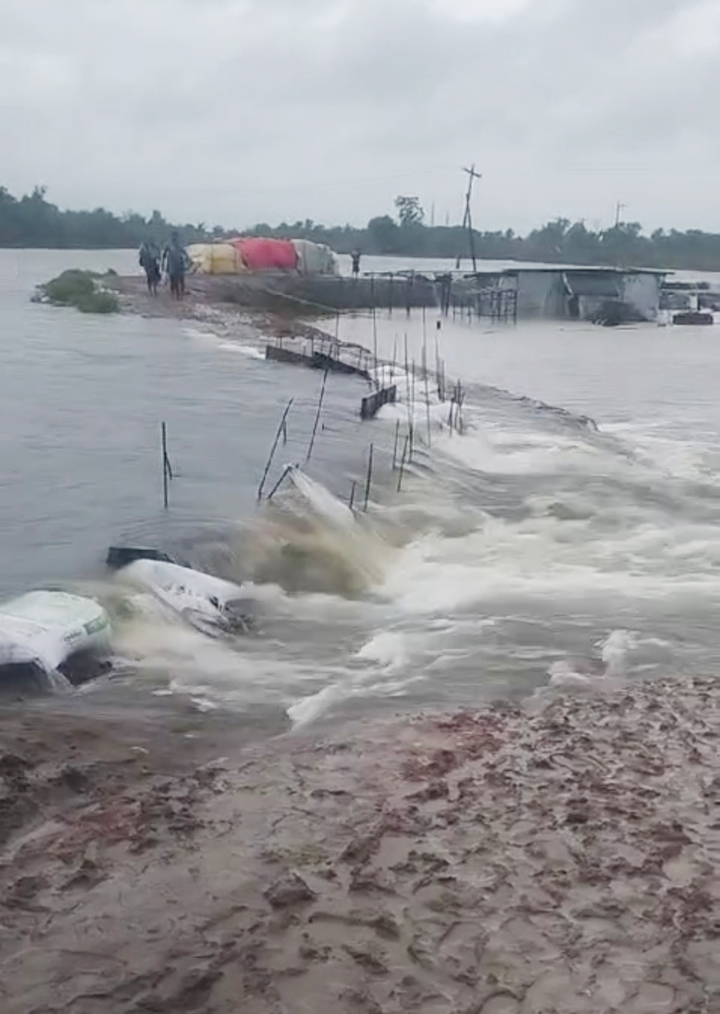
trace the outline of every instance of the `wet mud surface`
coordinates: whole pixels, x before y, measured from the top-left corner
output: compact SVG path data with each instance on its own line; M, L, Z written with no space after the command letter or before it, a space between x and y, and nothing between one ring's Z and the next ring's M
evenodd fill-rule
M520 709L505 705L476 712L409 717L352 726L321 740L289 735L254 743L252 731L210 725L206 715L173 728L65 713L40 722L12 708L0 717L0 1008L6 1014L132 1014L187 1011L208 1014L305 1012L519 1014L587 1012L695 1012L720 1010L720 751L720 689L714 680L695 679L622 689L598 697L550 696Z

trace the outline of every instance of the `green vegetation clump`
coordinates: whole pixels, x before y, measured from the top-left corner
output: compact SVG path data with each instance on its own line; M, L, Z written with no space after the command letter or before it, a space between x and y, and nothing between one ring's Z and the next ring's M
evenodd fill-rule
M92 272L75 269L70 269L40 287L41 299L57 306L72 306L84 313L96 313L105 314L118 312L120 308L117 294L98 287L97 280L98 276Z

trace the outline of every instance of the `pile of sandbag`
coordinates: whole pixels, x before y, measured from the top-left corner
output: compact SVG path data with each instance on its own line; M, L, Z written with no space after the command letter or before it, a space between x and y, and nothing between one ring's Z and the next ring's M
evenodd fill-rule
M315 243L304 239L291 241L295 249L297 260L297 270L304 275L333 275L339 273L338 263L335 255L328 245Z
M193 244L187 248L187 252L195 271L205 274L237 274L246 271L244 263L233 243L222 243Z
M338 274L338 264L334 253L328 246L305 240L288 240L259 237L242 237L219 243L193 244L187 251L195 271L204 274L220 274L231 275L245 273L280 272L308 275Z

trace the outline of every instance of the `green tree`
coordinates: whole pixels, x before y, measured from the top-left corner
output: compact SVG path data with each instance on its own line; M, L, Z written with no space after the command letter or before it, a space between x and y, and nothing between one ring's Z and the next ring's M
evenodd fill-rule
M424 211L417 196L398 196L395 200L395 206L397 210L401 227L404 228L421 225L424 219Z
M368 222L367 231L368 246L371 252L390 254L398 252L400 247L400 229L389 215L373 218Z

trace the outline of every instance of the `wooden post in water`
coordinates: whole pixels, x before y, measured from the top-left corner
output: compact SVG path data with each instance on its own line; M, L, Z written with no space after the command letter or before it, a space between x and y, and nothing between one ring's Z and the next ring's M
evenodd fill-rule
M408 356L408 339L407 332L405 332L404 339L405 370L406 376L406 385L407 391L406 396L408 419L408 432L412 433L413 407L412 403L410 370Z
M396 423L393 456L393 470L395 470L397 466L397 455L399 435L400 421L399 418Z
M162 456L163 478L163 489L164 509L167 510L169 505L169 481L173 479L173 474L171 465L167 450L167 429L166 424L163 420L161 424Z
M349 502L349 509L352 511L354 507L354 503L356 488L356 480L352 480L351 491Z
M426 370L425 377L425 390L426 410L428 445L430 447L432 443L431 432L431 418L429 398L428 375Z
M271 491L268 495L267 499L268 501L272 500L275 494L279 489L283 482L287 476L291 471L293 466L288 465Z
M374 370L374 379L376 390L379 386L378 369L378 347L377 328L376 309L374 295L373 296L372 318L373 332L373 348ZM374 284L374 277L373 279L373 286Z
M398 494L401 490L402 482L409 444L409 435L406 435L403 448L403 451L400 464L400 471L397 488Z
M324 373L317 408L311 439L306 458L306 463L310 460L315 440L323 403L328 375L328 370L326 369Z
M366 479L364 503L364 511L367 512L371 485L373 462L373 456L374 446L371 442L369 449L367 474Z
M258 501L262 500L262 494L263 490L281 434L285 434L285 440L287 440L287 432L286 425L287 417L295 398L291 398L283 413L270 453L258 490Z

